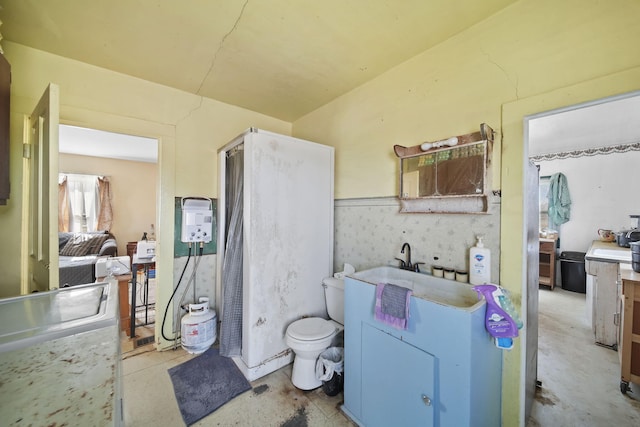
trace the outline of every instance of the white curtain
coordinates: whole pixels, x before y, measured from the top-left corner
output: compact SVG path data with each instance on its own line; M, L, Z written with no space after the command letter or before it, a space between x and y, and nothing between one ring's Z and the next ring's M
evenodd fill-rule
M66 174L67 188L67 196L69 204L69 232L84 232L97 230L97 220L100 207L100 201L98 185L98 177L93 175L78 175Z

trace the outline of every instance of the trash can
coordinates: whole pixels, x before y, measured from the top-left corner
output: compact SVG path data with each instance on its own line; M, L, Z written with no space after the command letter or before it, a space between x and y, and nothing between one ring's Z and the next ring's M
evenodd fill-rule
M316 375L317 379L322 381L322 390L329 396L334 396L342 391L344 382L343 377L344 353L344 349L341 347L331 347L321 353L316 364Z
M565 251L567 252L562 252L559 259L561 264L561 274L562 288L573 292L586 293L586 279L585 262L584 258L587 253L579 252Z

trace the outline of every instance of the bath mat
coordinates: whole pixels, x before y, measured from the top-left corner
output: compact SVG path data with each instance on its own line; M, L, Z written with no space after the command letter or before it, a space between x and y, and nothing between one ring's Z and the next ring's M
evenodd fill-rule
M213 412L240 394L251 389L251 385L236 366L232 359L220 356L217 348L210 348L209 350L190 360L168 370L172 381L177 402L184 421L188 426Z

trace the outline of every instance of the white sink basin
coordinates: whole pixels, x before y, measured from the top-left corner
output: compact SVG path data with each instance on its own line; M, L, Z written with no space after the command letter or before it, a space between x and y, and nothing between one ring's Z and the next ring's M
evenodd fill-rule
M355 273L348 276L363 282L375 285L379 283L388 283L404 287L412 290L415 297L440 304L459 308L471 311L474 310L484 303L484 299L479 299L477 294L469 284L463 283L441 278L437 278L427 274L417 273L393 267L383 266Z
M38 343L67 336L86 331L116 324L118 320L118 301L117 286L113 286L108 283L97 283L70 287L52 291L34 293L19 297L0 299L0 352L14 350Z
M595 248L588 255L589 258L598 258L602 259L613 260L623 262L631 262L631 251L629 250L619 249Z

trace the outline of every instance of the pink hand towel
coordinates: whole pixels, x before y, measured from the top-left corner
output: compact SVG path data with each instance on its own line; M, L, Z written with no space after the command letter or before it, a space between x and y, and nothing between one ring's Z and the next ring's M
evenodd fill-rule
M375 319L383 323L398 329L406 330L408 327L410 300L412 293L410 289L404 288L396 285L380 283L376 287Z

